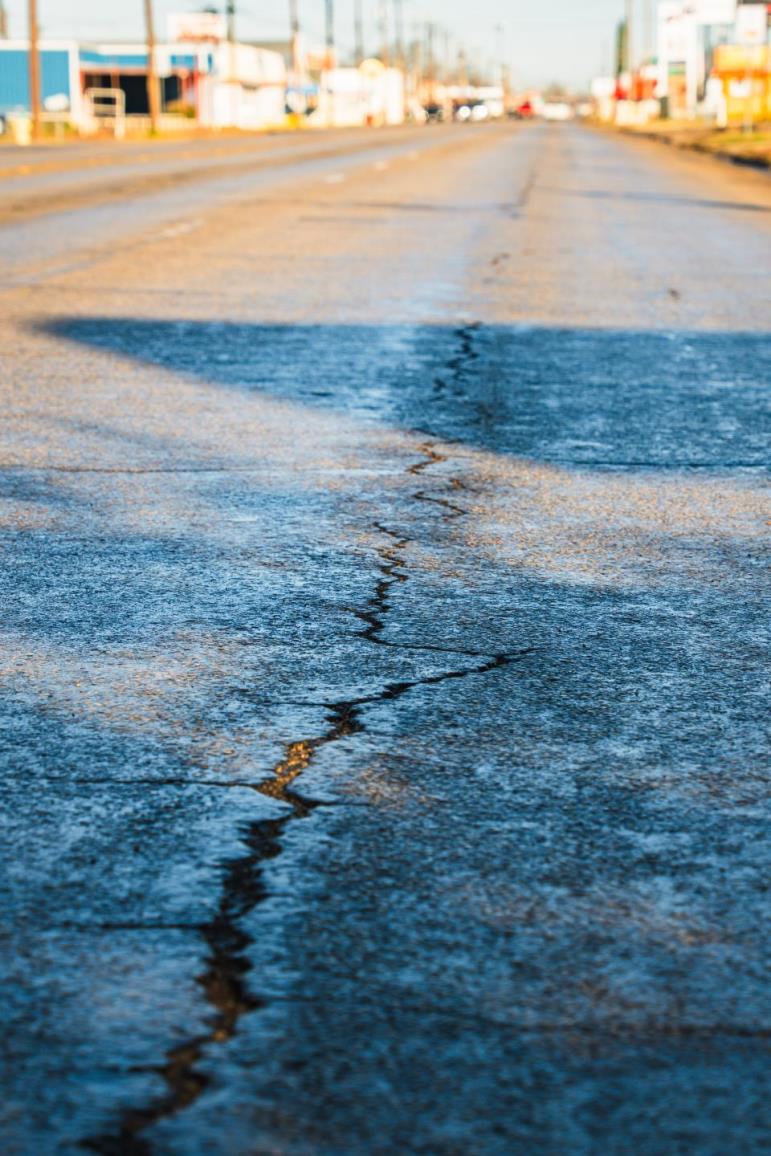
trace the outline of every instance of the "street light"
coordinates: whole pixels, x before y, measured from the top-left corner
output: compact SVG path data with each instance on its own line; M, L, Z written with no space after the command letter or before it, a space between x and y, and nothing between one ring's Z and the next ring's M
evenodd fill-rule
M32 124L32 139L38 139L40 135L41 123L40 59L39 50L39 30L37 14L37 0L28 0L29 46L29 73L30 105Z

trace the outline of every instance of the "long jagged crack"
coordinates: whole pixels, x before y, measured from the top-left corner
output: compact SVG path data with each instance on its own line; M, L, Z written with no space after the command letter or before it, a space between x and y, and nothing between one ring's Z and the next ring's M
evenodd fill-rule
M193 1106L210 1082L199 1066L209 1048L232 1040L243 1017L263 1007L266 1002L250 991L245 980L252 967L247 954L253 940L242 924L268 895L263 873L266 864L280 855L284 833L293 821L306 819L315 809L326 804L297 793L292 787L322 748L367 730L362 714L369 707L395 701L417 689L486 674L501 669L532 653L533 648L497 654L474 666L386 684L381 691L344 702L325 704L329 726L320 736L290 743L270 775L253 788L259 793L289 805L290 813L280 818L255 822L243 833L244 854L226 864L219 904L212 921L197 928L207 947L206 968L198 980L212 1013L205 1032L170 1050L158 1071L167 1085L166 1094L149 1106L125 1112L114 1133L89 1139L83 1146L104 1156L151 1156L152 1147L145 1134L152 1126Z
M391 595L394 588L408 581L406 554L411 539L377 522L373 527L377 532L387 538L388 542L377 549L380 575L371 598L363 608L351 608L350 612L363 623L364 627L359 636L369 642L394 649L417 650L440 650L434 646L390 641L384 638L386 616L391 608ZM420 447L422 459L406 468L406 473L412 477L418 477L431 467L447 462L447 456L439 451L434 443L427 442ZM464 517L469 511L445 498L421 489L413 493L413 500L441 507L447 517ZM462 341L462 353L452 363L460 373L460 365L477 356L473 348L472 334L477 327L473 326L458 331ZM456 492L465 488L460 479L452 478L449 485ZM443 653L471 654L467 651L441 650Z
M470 366L478 359L479 355L475 347L475 336L481 327L481 322L471 322L456 329L454 334L458 341L458 352L447 361L445 370L439 375L434 378L434 393L439 396L449 394L455 397L461 396L463 392L463 380ZM427 468L433 462L429 461L424 464L423 468Z
M410 541L379 523L375 523L374 529L390 541L378 549L379 566L380 576L377 582L372 596L363 609L353 608L349 611L365 625L360 636L370 642L381 643L385 626L385 619L390 609L390 600L392 588L407 581L407 576L404 563L404 553Z
M265 999L255 995L247 981L252 967L248 952L254 941L245 927L246 920L268 896L264 868L282 853L284 835L291 824L307 819L318 807L334 805L300 794L294 787L322 749L366 731L365 710L398 700L416 690L491 673L533 653L534 647L490 655L461 651L446 652L480 659L477 663L413 679L390 682L372 694L338 702L318 704L325 712L328 727L317 736L290 742L269 775L257 784L247 784L255 791L288 807L286 815L250 824L242 833L243 854L225 864L217 911L208 923L193 926L206 945L205 969L197 981L211 1010L205 1031L168 1051L163 1064L154 1070L165 1080L166 1092L151 1104L124 1112L113 1132L84 1140L83 1146L104 1156L151 1156L153 1149L147 1134L154 1125L177 1115L197 1102L210 1083L201 1065L212 1048L225 1044L237 1034L241 1019L265 1006ZM360 636L372 643L400 648L382 637L394 587L408 580L406 554L410 539L376 522L375 528L388 542L378 550L380 575L371 598L364 608L352 611L365 626ZM431 466L448 460L434 445L427 442L421 449L423 459L407 468L409 476L420 476ZM438 505L457 517L467 511L421 489L412 495L415 500ZM469 332L457 365L474 356ZM403 649L440 649L404 644ZM459 480L452 480L453 488L463 488Z

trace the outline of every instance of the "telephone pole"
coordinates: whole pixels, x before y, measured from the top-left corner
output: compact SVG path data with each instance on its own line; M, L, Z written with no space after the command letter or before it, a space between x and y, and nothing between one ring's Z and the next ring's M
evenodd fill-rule
M502 100L505 114L508 102L508 73L506 43L506 30L503 24L499 24L495 26L496 52L500 74L500 81L502 96Z
M436 66L434 50L434 43L435 27L433 23L429 21L426 25L425 30L425 48L426 70L426 77L428 84L428 103L434 103L436 98Z
M335 43L334 20L334 0L325 0L325 16L327 65L330 69L334 67Z
M298 0L289 0L289 9L292 51L292 65L295 76L299 75L301 71L300 52L299 40L300 34L300 26L299 17Z
M626 0L626 69L629 75L630 81L630 100L631 96L632 79L634 67L634 30L635 8L634 0Z
M154 135L158 131L159 112L159 97L158 80L156 70L156 46L152 0L144 0L144 4L146 31L146 40L148 64L147 69L147 90L149 114L150 118L151 131Z
M379 9L379 29L381 46L380 51L380 58L386 67L390 66L389 28L388 15L388 0L380 0Z
M40 76L39 33L37 10L37 0L28 0L29 40L29 75L30 105L32 124L32 139L39 139L41 127L41 99Z
M406 58L404 32L403 7L402 0L393 0L394 34L396 62L401 69L406 72Z
M358 66L364 60L364 36L362 0L354 0L354 47L355 61Z

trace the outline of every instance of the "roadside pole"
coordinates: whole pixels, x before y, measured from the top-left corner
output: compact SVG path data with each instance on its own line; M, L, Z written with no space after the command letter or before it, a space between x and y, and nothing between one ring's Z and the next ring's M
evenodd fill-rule
M334 0L325 0L325 22L326 64L327 77L329 73L335 66L335 39L334 16ZM327 105L326 117L327 127L333 127L335 122L335 110L333 106L335 96L329 84L329 79L327 78L327 90L325 94Z
M395 49L396 65L402 75L402 116L405 123L408 118L410 93L408 91L409 83L405 44L403 10L402 0L393 0L394 45Z
M354 0L354 49L355 61L357 66L361 64L364 58L364 36L363 17L362 0Z
M628 98L631 102L633 98L634 49L634 30L635 8L634 0L626 0L626 65L629 78L629 89Z
M395 53L398 66L406 72L406 52L405 47L404 24L403 5L402 0L393 0L394 28Z
M300 26L299 17L298 0L289 0L289 9L292 50L292 66L296 82L301 73L300 48L299 40L300 36Z
M228 54L228 81L230 92L231 118L232 127L238 127L240 106L240 91L237 80L236 14L235 0L228 0L226 7Z
M40 73L39 35L37 8L37 0L28 0L29 42L29 82L30 94L31 126L32 137L35 141L40 138L41 126L41 96Z
M159 99L158 82L156 66L156 46L152 0L144 0L147 54L148 61L147 68L147 93L151 132L154 136L158 132L159 114Z
M506 46L506 30L504 25L499 23L495 27L495 32L496 52L500 74L501 95L504 117L508 108L508 101L507 82L508 76Z

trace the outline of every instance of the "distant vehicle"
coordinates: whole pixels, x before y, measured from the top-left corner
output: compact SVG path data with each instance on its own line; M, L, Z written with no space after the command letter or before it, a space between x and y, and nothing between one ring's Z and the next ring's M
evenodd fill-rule
M424 108L427 123L441 123L444 119L444 109L442 105L437 103L428 103Z
M466 100L455 103L453 110L453 117L456 121L463 122L480 122L489 119L491 114L489 108L483 101L475 100Z
M544 120L555 122L563 122L571 120L574 116L574 112L572 106L563 102L549 102L544 104L541 110L541 115Z
M516 119L520 119L525 120L534 118L536 114L534 106L530 100L525 100L513 109L511 115Z

